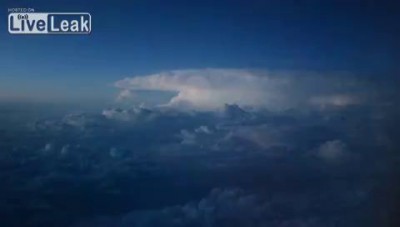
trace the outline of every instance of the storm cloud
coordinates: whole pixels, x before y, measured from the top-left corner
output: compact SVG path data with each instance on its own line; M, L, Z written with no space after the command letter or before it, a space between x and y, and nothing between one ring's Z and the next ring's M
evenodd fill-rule
M234 69L211 69L178 70L161 72L155 74L126 78L115 82L115 86L121 90L119 97L124 97L128 93L143 91L171 92L175 94L167 103L159 103L166 106L202 110L212 110L219 109L226 103L235 103L242 106L264 107L270 110L283 110L293 108L323 108L351 106L369 102L378 95L369 93L372 85L351 74L343 72L330 73L278 71Z

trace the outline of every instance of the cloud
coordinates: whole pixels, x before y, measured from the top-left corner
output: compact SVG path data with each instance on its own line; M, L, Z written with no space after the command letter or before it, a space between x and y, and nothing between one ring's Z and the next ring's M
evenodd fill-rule
M198 128L194 130L196 131L194 132L208 134L212 134L212 131L206 126L203 125Z
M232 128L225 138L226 141L239 140L237 139L244 141L249 142L255 145L261 149L267 149L276 146L283 146L281 137L283 133L276 129L271 128L267 125L260 125L258 126L239 126Z
M109 151L109 153L110 157L115 158L120 157L121 155L121 151L114 147L111 147Z
M199 142L204 142L204 137L210 138L209 137L213 132L206 126L203 125L193 130L193 132L190 131L185 129L181 130L178 136L181 138L181 144L188 145L194 145Z
M265 222L265 216L268 206L268 204L256 195L245 193L243 190L235 188L231 189L222 189L216 188L211 191L209 195L195 202L191 202L181 205L166 207L159 210L150 210L139 212L132 212L118 218L102 218L77 225L77 226L118 226L122 227L127 226L138 226L142 227L159 226L182 226L232 226L233 222L237 226L254 226L255 223L260 223Z
M234 69L200 69L196 70L179 70L163 72L149 75L132 77L117 81L114 85L121 90L120 96L124 96L130 91L146 91L173 92L177 94L171 98L168 103L160 103L168 106L182 108L190 108L202 110L213 110L221 108L226 103L234 103L242 106L263 107L273 110L279 110L300 107L322 107L326 108L330 106L343 107L350 105L355 105L363 102L368 86L362 85L354 77L347 75L323 75L315 73L293 72L277 72Z
M354 219L355 214L364 208L352 194L338 202L349 182L358 190L367 190L371 186L363 184L372 172L377 172L379 178L398 168L398 162L386 160L399 160L395 150L398 146L397 114L360 108L336 108L332 111L300 111L294 110L278 112L227 104L223 112L189 111L167 108L111 108L98 113L74 114L35 121L33 129L25 132L20 127L15 134L0 130L5 140L0 142L0 147L5 151L0 156L0 161L10 168L10 176L19 181L4 186L4 198L13 198L13 192L23 189L26 193L17 194L23 212L37 201L29 195L39 192L52 193L50 197L36 198L40 203L49 204L45 221L36 215L29 219L37 225L53 223L59 227L69 216L72 223L89 216L118 215L110 218L101 218L99 224L91 222L86 226L234 226L257 226L253 221L262 226L330 226L343 224ZM394 143L386 148L375 139L381 132ZM63 204L65 192L73 194L70 200L72 209L66 209L57 204ZM2 203L6 213L18 213L11 201ZM52 147L48 152L43 152L45 145L51 141ZM214 187L227 189L216 189L207 196L207 190ZM327 218L339 221L331 225L327 224ZM238 190L230 187L244 187L249 193ZM272 195L286 190L285 194L277 197ZM20 216L9 217L19 223ZM258 222L258 211L264 218ZM54 217L61 217L59 221L51 222ZM340 165L327 165L339 161ZM164 190L155 190L161 185ZM96 210L92 209L96 199ZM26 181L26 186L19 184ZM313 204L315 208L306 206Z
M230 120L238 122L242 122L250 119L253 117L250 113L241 108L236 104L225 104L224 106L223 113L224 117Z
M53 144L49 143L48 143L44 146L43 151L45 151L46 152L54 150L53 149Z
M149 215L144 215L140 221L143 226L227 226L234 222L239 226L250 226L254 223L260 222L263 220L265 212L267 208L267 204L255 195L245 193L239 189L224 189L214 188L208 196L195 203L189 203L179 206L165 208L160 212L156 211Z
M196 138L195 134L190 132L186 130L181 130L180 134L181 140L182 138L181 144L190 145L194 145L196 142Z
M124 90L122 91L121 91L117 97L117 99L115 100L119 101L123 101L131 99L134 97L133 93L129 90Z
M102 111L102 114L105 118L113 120L128 121L134 122L151 120L153 118L157 117L157 113L148 109L140 107L133 107L135 108L128 109L112 108L106 109Z
M350 95L343 94L339 94L337 95L319 96L313 97L310 99L310 103L314 105L323 109L325 108L334 107L344 107L352 105L355 105L361 102L360 98Z
M233 226L240 227L247 227L251 226L258 227L264 226L279 227L314 227L335 226L338 221L331 217L325 214L323 218L315 214L320 213L324 213L319 209L313 209L312 203L322 203L314 200L319 196L312 197L312 202L308 201L301 195L276 194L267 198L257 193L250 193L238 188L214 188L208 195L196 201L192 201L185 204L165 207L160 209L135 211L122 215L114 217L100 217L82 222L73 227L129 227L131 226L140 227L229 227ZM341 191L342 193L351 195L356 202L360 200L354 196L354 191ZM341 200L344 195L337 197L337 200Z
M348 154L347 145L343 142L339 140L331 140L333 141L328 141L320 145L318 149L316 154L318 157L327 161L332 161L334 162L344 160L342 159L348 156Z
M70 145L66 144L68 145L64 145L61 149L60 153L61 155L65 155L68 154L70 147Z

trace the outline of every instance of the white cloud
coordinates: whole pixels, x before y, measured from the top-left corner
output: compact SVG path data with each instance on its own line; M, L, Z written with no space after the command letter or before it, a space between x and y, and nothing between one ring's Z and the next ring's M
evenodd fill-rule
M318 148L317 152L317 156L327 161L338 161L342 160L348 155L347 148L346 144L343 142L339 140L331 140L333 141L328 141L324 143Z
M210 140L209 137L214 133L206 126L203 125L193 130L189 130L183 129L181 130L178 136L181 140L181 144L188 145L201 145L199 144L200 142L203 146L205 142Z
M64 145L61 149L60 153L61 155L65 155L68 154L70 146L71 145L66 144L68 145Z
M122 101L131 99L134 95L133 95L132 91L128 90L125 90L121 91L117 97L116 101L117 100L118 101Z
M120 96L124 96L132 91L139 91L148 90L164 92L176 92L176 95L170 99L168 103L160 103L173 107L188 107L203 110L214 110L222 107L226 103L235 103L241 106L266 107L271 110L279 110L307 106L311 107L316 106L321 107L338 106L342 107L359 103L361 100L358 96L364 93L364 88L353 77L341 75L322 75L314 73L254 71L249 70L229 69L201 69L197 70L179 70L164 72L143 76L137 76L117 81L114 85L121 90Z
M103 116L108 119L124 121L134 121L132 122L150 120L156 117L157 117L157 113L148 109L147 109L140 107L133 107L135 108L128 109L112 108L103 110L102 113Z
M53 150L53 145L54 144L48 143L44 146L43 150L47 152Z
M106 117L107 119L111 119L127 121L131 119L131 115L130 114L127 110L115 109L106 109L102 111L102 115Z
M196 136L195 134L190 132L187 130L181 130L180 134L181 140L182 138L181 144L192 145L194 145L196 142Z
M356 105L362 101L357 97L351 95L341 94L334 94L336 95L320 96L312 97L310 100L311 104L313 104L321 108L338 107L343 107L352 105Z
M199 127L200 128L195 129L196 134L197 133L212 134L212 131L206 126L203 125Z

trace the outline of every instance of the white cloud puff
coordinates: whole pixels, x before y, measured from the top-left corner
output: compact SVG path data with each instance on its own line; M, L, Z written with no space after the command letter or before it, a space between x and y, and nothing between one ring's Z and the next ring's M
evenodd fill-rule
M133 94L130 90L124 90L120 92L116 100L118 101L122 101L131 99L134 95Z
M320 146L317 151L317 156L327 161L335 161L333 162L339 161L348 156L347 147L347 145L343 142L339 140L331 140L333 141L328 141L320 145Z
M43 151L47 152L53 150L53 144L49 143L48 143L44 146Z
M150 120L156 117L157 113L154 112L148 109L147 109L140 107L128 109L113 108L102 110L102 116L103 116L108 119L124 121L131 121L133 122Z
M365 94L365 87L360 85L357 80L353 77L342 75L322 75L313 73L276 72L234 69L200 69L196 70L178 70L158 73L149 75L132 77L117 81L114 85L121 90L120 96L124 96L133 91L150 91L170 92L177 93L166 103L160 103L173 107L186 107L202 110L213 110L221 108L226 103L235 103L241 106L263 107L272 110L279 110L306 106L311 107L316 106L321 107L337 106L342 107L356 104L362 101L361 94Z

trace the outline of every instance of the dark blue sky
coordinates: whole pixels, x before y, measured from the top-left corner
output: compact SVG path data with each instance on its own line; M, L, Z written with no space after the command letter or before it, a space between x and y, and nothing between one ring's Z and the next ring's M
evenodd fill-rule
M0 43L0 96L13 97L30 97L42 99L52 98L97 99L111 99L113 91L111 84L115 81L127 76L147 74L163 70L213 67L218 68L258 68L278 70L289 70L348 71L361 74L371 74L382 75L395 73L399 68L395 61L399 56L400 24L399 7L396 1L382 3L382 1L314 1L303 3L296 1L155 1L79 1L7 1L1 3L1 18L7 18L7 8L24 7L34 8L38 12L59 12L80 11L92 13L92 33L88 36L20 36L7 34L7 20L1 20Z

